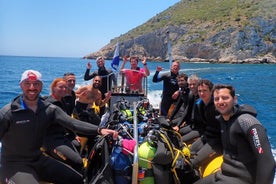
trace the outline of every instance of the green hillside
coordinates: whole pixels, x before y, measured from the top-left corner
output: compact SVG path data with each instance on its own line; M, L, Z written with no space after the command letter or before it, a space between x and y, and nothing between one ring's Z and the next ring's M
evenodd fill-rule
M275 18L276 16L276 1L270 0L263 0L261 1L253 0L191 0L183 0L178 3L152 18L144 24L137 27L121 37L122 40L127 39L130 37L137 37L135 36L146 34L162 27L170 25L178 26L184 24L198 25L193 29L189 32L200 32L201 34L205 34L218 31L234 25L241 26L248 24L250 24L249 20L254 17L262 17L266 19ZM195 29L202 24L206 24L208 22L212 23L212 29L203 31Z
M276 62L276 0L264 0L260 1L256 0L182 0L160 13L153 17L143 24L113 39L105 46L97 52L84 56L87 58L94 58L99 55L103 55L107 58L112 58L115 45L119 41L121 44L120 49L121 55L130 54L135 50L135 55L140 57L144 55L148 56L151 60L166 60L168 56L166 46L169 38L172 43L172 52L174 59L190 62L194 58L198 58L198 61L227 62L234 62L239 60L252 59L255 63L255 58L259 59L268 56L268 61Z

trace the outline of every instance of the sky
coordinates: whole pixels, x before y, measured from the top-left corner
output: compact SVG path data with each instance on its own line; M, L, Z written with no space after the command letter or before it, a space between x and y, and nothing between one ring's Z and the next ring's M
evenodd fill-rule
M111 39L115 38L144 23L154 16L172 6L181 0L78 0L46 0L42 1L36 0L0 0L0 55L25 56L67 57L82 57L90 53L97 51L109 43Z

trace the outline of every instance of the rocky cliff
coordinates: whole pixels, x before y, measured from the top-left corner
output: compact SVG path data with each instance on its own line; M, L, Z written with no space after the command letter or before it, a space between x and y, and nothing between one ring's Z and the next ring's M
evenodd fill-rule
M210 62L233 63L276 63L276 1L272 0L264 0L260 1L254 0L183 0L152 18L144 24L112 40L97 52L86 55L84 58L95 58L100 55L104 56L108 59L112 59L114 52L116 43L120 41L120 56L129 55L135 55L139 57L146 56L151 60L158 61L163 61L168 60L168 42L172 47L172 58L185 62Z

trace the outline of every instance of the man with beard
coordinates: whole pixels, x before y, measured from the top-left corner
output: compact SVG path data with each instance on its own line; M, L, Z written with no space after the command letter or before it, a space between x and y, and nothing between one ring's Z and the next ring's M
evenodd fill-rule
M97 126L71 118L62 109L57 106L45 101L45 100L39 96L43 86L43 84L40 72L33 70L26 70L22 75L20 82L20 86L23 93L18 96L10 103L4 106L0 111L0 140L2 143L0 176L1 180L0 183L11 183L22 184L26 183L33 184L37 184L39 180L43 180L52 183L76 184L83 183L83 179L82 175L70 167L50 157L43 155L40 149L48 127L55 123L57 123L73 131L87 135L92 135L103 134L101 135L112 134L116 137L118 133L113 130L107 129L102 129Z
M94 77L92 85L88 85L80 87L75 93L76 93L76 99L77 97L76 104L76 110L79 115L83 111L87 110L96 115L97 107L97 106L101 107L105 105L109 100L111 96L111 92L109 91L104 95L106 96L103 100L102 98L102 94L100 90L99 90L101 86L102 82L102 80L101 76L98 76ZM88 121L94 124L98 124L100 122L95 121L95 122ZM100 121L100 119L98 116L98 120Z
M85 121L98 126L100 124L101 120L99 115L98 115L100 110L99 107L103 107L109 100L111 96L111 92L109 91L105 94L105 98L103 100L102 98L102 94L100 90L99 90L101 86L102 82L102 80L101 76L95 76L93 80L93 83L90 85L83 86L76 90L75 95L76 93L76 102L75 111L77 115L77 118L83 121ZM93 144L94 137L89 137L88 142L88 148L90 148ZM77 134L82 137L84 136L81 134Z
M101 85L99 89L101 91L102 97L103 98L107 97L104 95L109 91L110 91L112 87L116 87L117 85L117 80L115 75L112 70L108 69L107 68L106 70L104 57L101 56L96 59L98 70L94 71L95 72L90 73L90 69L92 68L92 65L89 61L87 64L86 70L84 76L84 80L87 81L97 76L101 76L102 80ZM105 106L102 106L100 109L100 116L104 114L105 110Z

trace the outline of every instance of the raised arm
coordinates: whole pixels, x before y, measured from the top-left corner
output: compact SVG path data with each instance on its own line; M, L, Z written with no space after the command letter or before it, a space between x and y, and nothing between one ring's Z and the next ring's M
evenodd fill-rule
M86 80L86 81L91 79L95 77L95 73L94 72L91 74L90 75L90 70L92 66L90 62L88 62L86 68L86 70L84 76L84 80Z
M146 76L149 76L150 75L150 71L149 70L146 62L147 58L145 57L143 57L142 64L143 64Z
M127 64L128 56L124 56L123 58L123 62L120 68L120 73L123 73L123 69L124 69L126 62Z
M157 66L156 71L153 77L153 80L151 81L156 82L162 81L161 80L158 76L158 75L160 72L161 70L162 72L162 67L161 66Z

